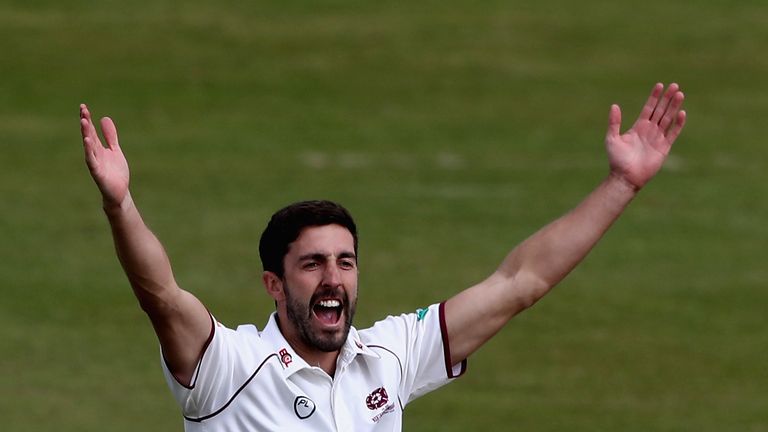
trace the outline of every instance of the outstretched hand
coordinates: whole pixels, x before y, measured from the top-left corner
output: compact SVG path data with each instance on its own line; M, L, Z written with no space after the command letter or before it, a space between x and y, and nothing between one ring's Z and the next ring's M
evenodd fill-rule
M92 121L90 112L85 104L80 104L80 124L85 154L85 159L91 175L102 194L105 207L118 206L128 197L129 175L129 167L119 145L117 131L113 121L108 116L101 119L101 127L107 146L105 147L100 140L95 127Z
M626 133L620 135L621 111L618 105L612 105L610 110L606 144L611 172L637 189L641 188L658 172L666 158L674 142L680 133L686 121L686 112L680 109L685 96L677 84L672 83L664 93L664 84L658 83L654 87L636 122Z

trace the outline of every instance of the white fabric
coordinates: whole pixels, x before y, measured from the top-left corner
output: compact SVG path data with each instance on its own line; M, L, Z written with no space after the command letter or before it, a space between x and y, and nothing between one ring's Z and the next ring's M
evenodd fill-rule
M181 407L187 432L204 431L401 431L403 407L416 398L445 384L465 371L465 361L446 370L448 350L443 341L442 303L416 313L389 317L360 332L352 328L339 356L334 379L319 368L310 366L291 349L279 330L273 313L262 333L252 325L245 325L233 330L216 323L213 336L198 365L191 387L186 387L177 382L162 361L166 380Z

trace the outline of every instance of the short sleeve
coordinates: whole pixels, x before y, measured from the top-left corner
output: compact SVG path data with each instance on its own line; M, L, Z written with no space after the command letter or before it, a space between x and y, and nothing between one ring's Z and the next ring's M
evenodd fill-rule
M222 407L252 374L254 365L260 356L258 331L255 326L240 326L237 331L228 328L214 320L212 335L198 363L189 387L179 383L169 370L164 358L162 360L162 367L167 384L182 410L183 415L188 418L197 418L209 415Z
M406 404L419 397L446 384L466 371L466 360L454 365L450 364L450 347L445 324L444 303L432 305L425 309L420 309L413 313L387 318L374 324L373 327L362 332L366 334L367 343L372 345L379 344L396 354L402 365L402 376L400 388L402 401Z

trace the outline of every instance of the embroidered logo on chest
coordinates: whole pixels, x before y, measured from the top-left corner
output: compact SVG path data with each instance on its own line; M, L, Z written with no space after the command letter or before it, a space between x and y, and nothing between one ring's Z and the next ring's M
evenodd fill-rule
M371 394L369 394L366 399L366 406L371 410L375 410L382 407L386 405L389 400L388 395L384 387L376 388Z

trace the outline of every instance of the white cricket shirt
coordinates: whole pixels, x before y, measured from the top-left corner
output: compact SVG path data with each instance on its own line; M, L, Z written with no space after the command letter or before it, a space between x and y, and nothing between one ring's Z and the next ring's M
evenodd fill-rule
M450 349L445 328L444 303L439 303L413 313L389 317L364 330L350 329L346 344L341 348L334 379L318 367L309 366L288 344L279 330L273 313L263 331L259 332L254 325L243 325L234 330L215 323L212 337L197 367L191 386L187 387L177 381L162 362L167 383L181 407L186 432L211 431L241 432L250 431L338 431L360 432L367 431L401 431L403 409L409 402L463 374L466 368L466 361L450 366Z

